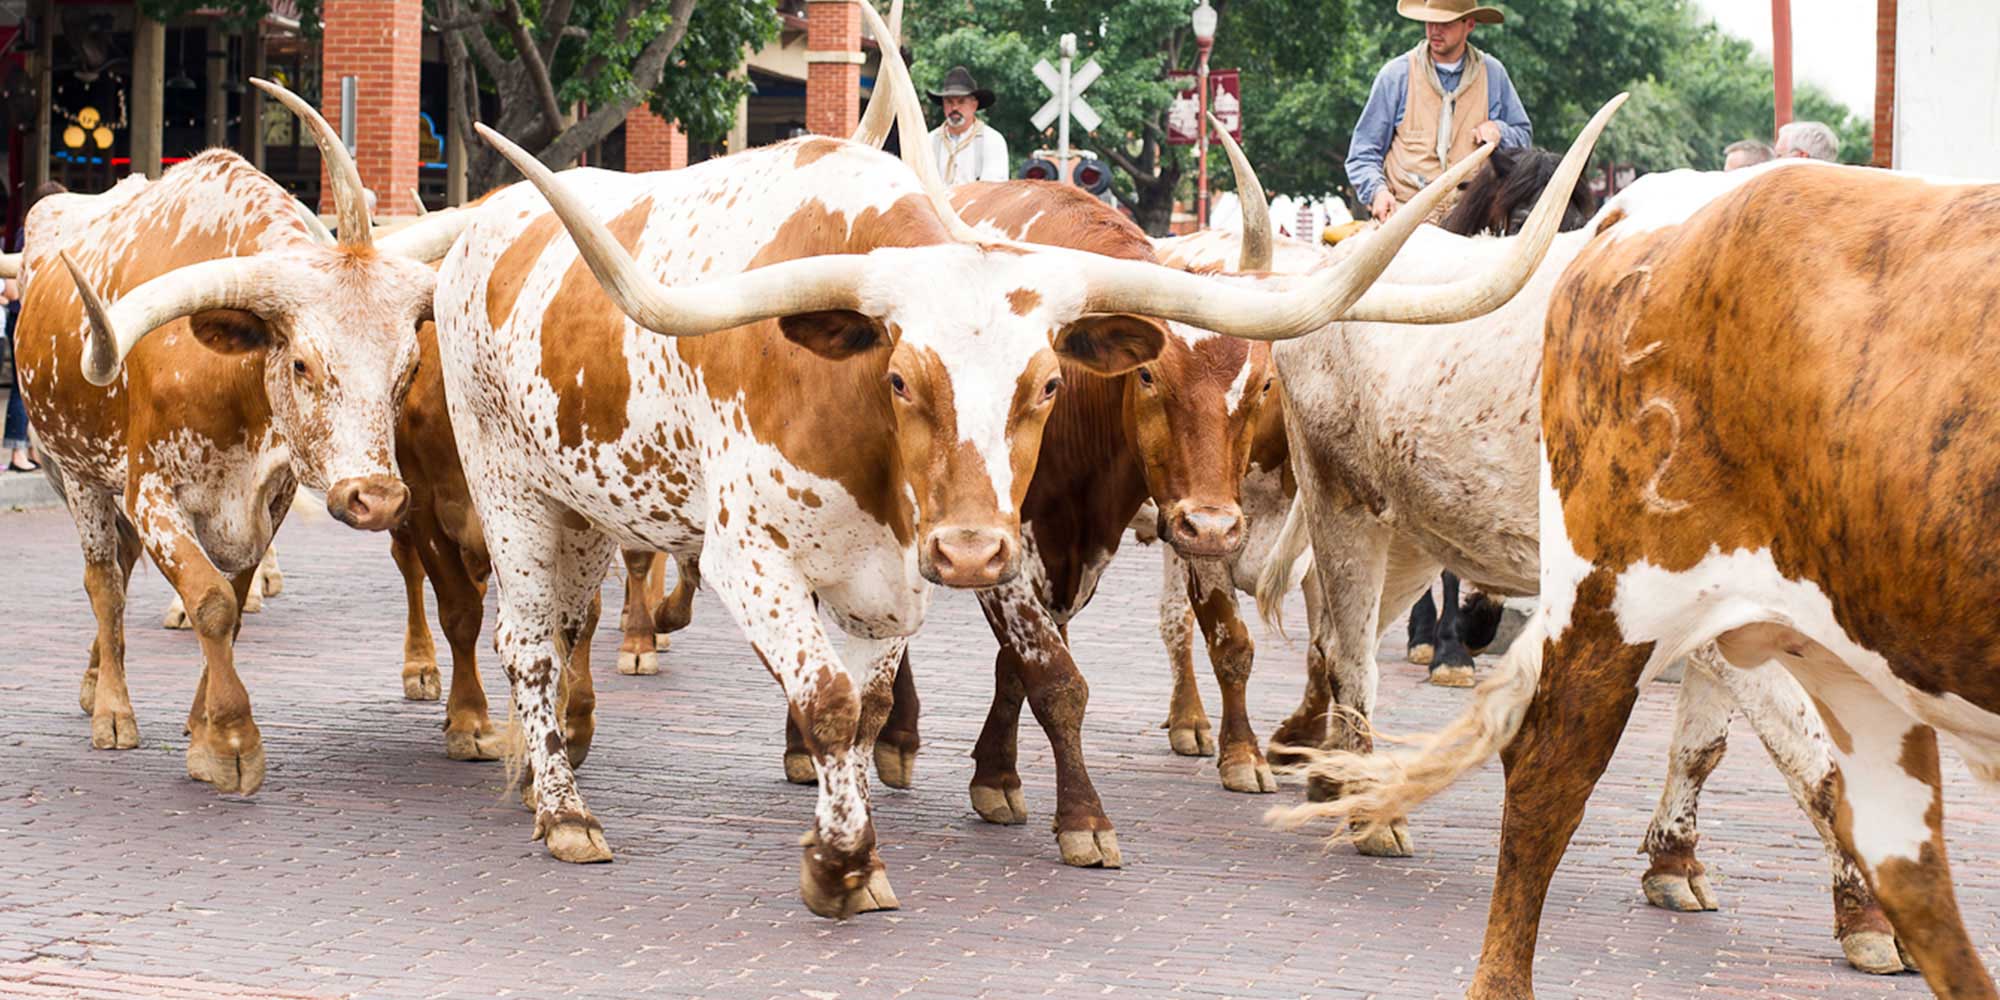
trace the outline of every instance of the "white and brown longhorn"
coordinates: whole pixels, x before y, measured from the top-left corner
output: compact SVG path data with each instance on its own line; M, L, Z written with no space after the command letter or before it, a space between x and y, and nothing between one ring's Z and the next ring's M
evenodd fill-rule
M125 581L142 550L159 567L187 608L202 645L204 670L189 717L188 772L223 791L254 792L264 778L263 746L233 660L233 636L252 576L300 482L326 491L332 514L357 528L384 529L400 518L406 494L397 477L389 442L396 399L415 353L414 328L429 312L435 274L399 249L436 243L465 219L448 215L391 241L373 242L357 174L338 136L308 104L274 84L252 81L305 120L328 166L340 223L340 240L328 245L303 221L296 200L232 152L209 151L168 170L159 181L127 180L102 196L60 195L45 199L28 215L18 355L25 401L56 466L84 548L86 586L99 623L79 701L92 716L93 746L129 749L139 739L122 671Z

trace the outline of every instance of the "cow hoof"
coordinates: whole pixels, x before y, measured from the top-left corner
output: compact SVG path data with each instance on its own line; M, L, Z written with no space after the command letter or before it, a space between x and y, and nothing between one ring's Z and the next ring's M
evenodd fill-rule
M1170 744L1174 752L1183 756L1212 756L1215 752L1215 744L1209 727L1170 727L1169 734Z
M445 734L445 751L448 759L460 761L494 761L502 759L505 753L505 739L489 724L485 728L469 731L457 731L447 730Z
M276 570L262 572L260 576L263 594L267 598L278 597L284 592L285 580L283 573Z
M1004 825L1018 825L1026 822L1028 815L1022 790L1017 786L1003 789L985 785L974 784L970 788L971 803L976 812L987 822Z
M438 701L442 693L441 677L435 666L430 664L406 664L403 675L404 694L407 701Z
M1855 969L1872 975L1888 975L1913 970L1914 966L1906 966L1898 943L1892 934L1879 931L1859 931L1842 938L1841 945L1847 961Z
M808 753L792 751L784 754L784 769L786 780L791 783L802 785L817 785L817 771L815 763Z
M1117 842L1115 831L1107 829L1063 831L1057 833L1058 846L1064 864L1076 867L1122 868L1122 859Z
M657 652L664 653L669 650L671 642L671 634L666 632L656 632L654 636L655 647Z
M1642 885L1647 900L1656 907L1677 912L1703 912L1719 910L1719 903L1704 873L1687 876L1671 873L1647 875L1643 880Z
M549 853L558 860L578 864L610 862L613 856L598 821L586 813L571 812L552 816L537 814L535 835L539 839L544 839Z
M620 674L646 676L657 675L659 671L656 651L647 651L638 653L621 651L618 656L617 670Z
M1407 662L1421 666L1429 666L1435 659L1435 648L1431 643L1411 645L1408 649L1406 655Z
M836 889L824 890L812 876L809 868L802 866L800 880L801 897L810 911L819 916L838 920L847 918L859 913L898 909L900 905L889 885L886 872L852 873L840 880Z
M263 610L264 598L254 587L246 596L241 608L241 612L246 614L259 613Z
M133 749L139 745L139 734L134 715L129 711L121 713L92 714L92 746L96 749Z
M98 667L92 666L86 670L81 683L79 694L79 705L84 714L94 714L95 689L98 677Z
M210 784L217 792L252 795L260 788L265 778L266 768L264 751L259 740L237 754L218 754L198 744L191 744L186 753L186 768L190 778Z
M572 770L580 769L587 759L591 745L591 739L585 738L567 737L565 741L565 754Z
M1268 764L1256 761L1245 761L1227 765L1220 769L1222 786L1228 791L1249 793L1274 793L1277 789L1277 782Z
M192 628L181 600L177 596L163 616L162 623L164 628L172 630L184 630Z
M887 786L900 789L912 788L916 750L900 748L878 741L872 750L878 777Z
M1430 672L1429 683L1436 686L1451 688L1469 688L1475 685L1474 667L1457 665L1438 666Z
M1364 856L1394 858L1413 856L1413 848L1406 821L1398 820L1369 834L1358 838L1355 843L1358 853Z
M1896 946L1899 957L1907 970L1913 972L1921 972L1920 968L1903 944L1898 940Z

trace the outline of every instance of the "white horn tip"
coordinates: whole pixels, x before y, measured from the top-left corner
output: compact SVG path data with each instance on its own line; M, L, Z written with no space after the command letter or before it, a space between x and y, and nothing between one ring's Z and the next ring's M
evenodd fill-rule
M58 254L72 278L90 326L81 367L86 380L97 386L108 386L115 377L121 361L116 355L115 340L104 306L79 268L65 250Z

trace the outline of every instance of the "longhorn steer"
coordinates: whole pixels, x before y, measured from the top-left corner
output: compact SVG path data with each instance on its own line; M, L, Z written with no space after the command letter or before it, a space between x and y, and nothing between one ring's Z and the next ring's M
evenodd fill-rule
M579 170L559 178L490 131L485 133L531 181L494 195L444 262L438 292L439 339L453 424L500 588L498 643L524 727L538 832L561 860L608 860L611 851L578 792L553 715L557 663L579 638L592 593L617 545L700 557L701 575L784 690L819 773L819 805L802 850L801 893L814 912L836 916L894 904L875 846L864 770L908 636L922 623L930 581L973 588L1005 583L1020 571L1019 512L1060 377L1059 357L1111 374L1154 358L1162 335L1131 311L1269 338L1302 334L1353 308L1414 311L1397 289L1367 289L1414 224L1388 227L1342 265L1283 294L1258 293L1146 264L979 242L901 163L863 145L822 138L800 139L682 170L632 176ZM825 634L819 609L849 633L856 684ZM917 108L904 102L903 134L920 134Z
M139 738L124 679L123 599L131 568L143 547L189 609L205 663L189 718L188 773L221 791L254 792L265 778L264 748L232 656L241 602L299 481L327 492L330 512L351 526L378 531L400 519L406 497L389 449L393 410L415 352L414 327L429 312L434 276L426 266L401 254L415 244L372 240L358 177L337 135L304 101L276 86L254 81L306 121L329 166L344 242L326 246L303 224L292 196L231 152L209 151L167 171L159 181L127 180L103 196L53 196L30 213L18 359L29 410L57 467L86 556L85 583L99 624L79 701L92 716L92 744L100 748L134 748ZM444 215L421 236L431 246L456 217Z
M1428 751L1399 758L1335 756L1317 767L1351 793L1329 811L1367 826L1397 817L1503 747L1508 776L1499 869L1474 997L1528 996L1537 924L1549 881L1645 679L1712 642L1718 671L1784 669L1806 690L1825 724L1836 765L1817 786L1840 842L1857 860L1904 948L1940 997L1996 995L1959 918L1945 856L1935 728L1955 737L1976 777L2000 783L2000 663L1982 595L1995 584L1983 537L1951 529L1993 516L1991 481L2000 441L1991 413L1994 322L1983 297L2000 240L2000 190L1818 164L1785 164L1722 175L1672 174L1646 179L1610 203L1594 237L1553 292L1547 334L1541 399L1541 611L1469 711ZM1844 204L1882 205L1897 222L1827 225ZM1752 373L1721 362L1750 350L1774 361Z

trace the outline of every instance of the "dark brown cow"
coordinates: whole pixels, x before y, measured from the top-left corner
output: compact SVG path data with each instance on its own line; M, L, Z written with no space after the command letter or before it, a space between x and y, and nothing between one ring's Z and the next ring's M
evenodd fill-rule
M2000 322L1990 307L2000 249L2000 186L1938 184L1907 176L1793 161L1724 175L1672 174L1645 179L1612 202L1590 245L1561 280L1548 314L1542 393L1542 609L1467 715L1424 751L1399 758L1335 757L1319 767L1356 794L1326 809L1363 824L1391 821L1497 751L1506 763L1507 788L1499 866L1474 998L1530 996L1535 939L1548 884L1629 716L1640 682L1710 641L1733 670L1773 663L1792 674L1817 704L1838 766L1818 792L1832 799L1835 833L1860 864L1900 942L1940 997L1995 997L1995 988L1960 920L1946 860L1936 731L1948 734L1980 781L2000 785L2000 627L1989 606L2000 577L1988 525L1998 517Z

